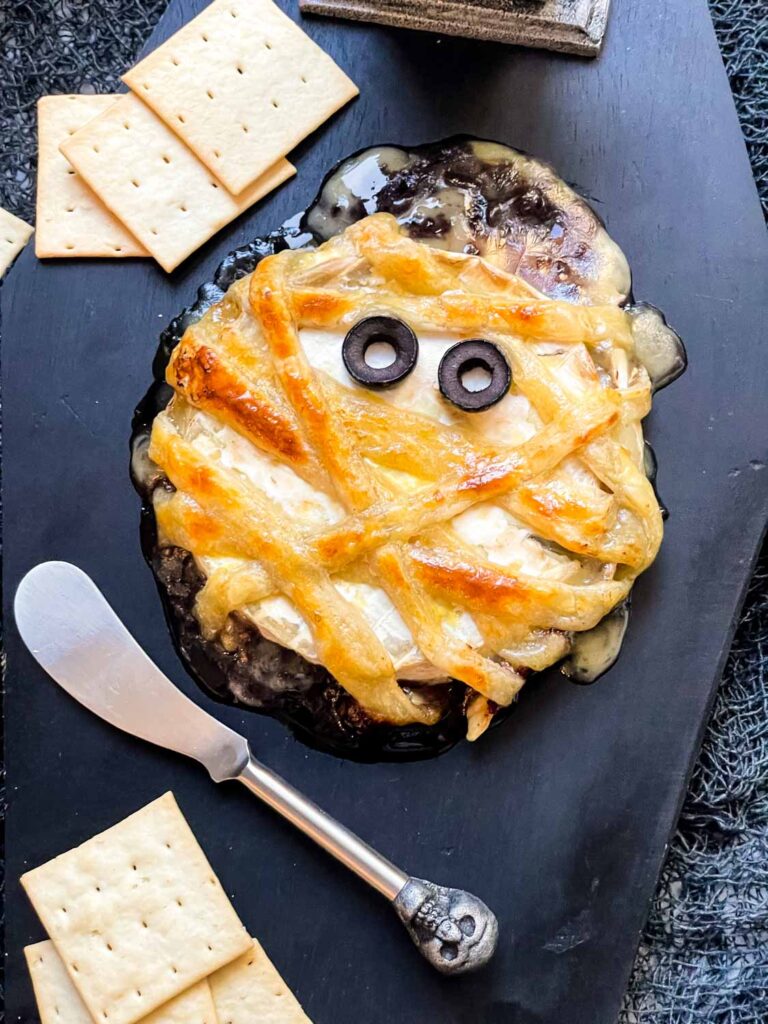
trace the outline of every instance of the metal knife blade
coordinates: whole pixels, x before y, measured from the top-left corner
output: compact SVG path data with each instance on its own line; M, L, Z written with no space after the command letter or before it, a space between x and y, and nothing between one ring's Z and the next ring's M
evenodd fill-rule
M38 661L63 689L94 713L119 728L142 739L192 757L204 765L215 782L237 778L250 757L247 740L208 714L188 698L158 669L126 629L89 576L72 564L55 561L38 565L23 578L15 595L14 612L20 635Z

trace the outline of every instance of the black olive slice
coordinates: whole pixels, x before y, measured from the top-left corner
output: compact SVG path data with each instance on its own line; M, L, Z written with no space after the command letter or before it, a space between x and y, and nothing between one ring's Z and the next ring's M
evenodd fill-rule
M441 392L446 399L464 411L475 412L487 409L502 399L509 389L512 377L509 365L502 351L494 343L481 339L462 341L448 349L442 358L438 370L438 381ZM477 369L484 370L490 378L486 386L479 389L468 386L467 375Z
M366 318L355 324L348 332L343 342L342 355L345 367L352 378L360 384L370 388L386 388L403 380L413 369L417 362L419 346L416 336L409 326L397 318L381 315ZM394 352L394 359L387 365L376 365L366 361L366 356L373 345L389 346Z

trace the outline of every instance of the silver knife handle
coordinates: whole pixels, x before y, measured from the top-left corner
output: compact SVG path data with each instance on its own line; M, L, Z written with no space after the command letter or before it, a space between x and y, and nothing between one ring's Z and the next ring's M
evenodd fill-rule
M393 901L410 879L407 875L262 763L251 757L237 779L251 791L389 900Z
M251 755L237 778L252 792L389 900L420 951L431 964L444 974L460 974L476 969L488 961L495 951L498 938L498 922L491 910L473 894L410 877Z

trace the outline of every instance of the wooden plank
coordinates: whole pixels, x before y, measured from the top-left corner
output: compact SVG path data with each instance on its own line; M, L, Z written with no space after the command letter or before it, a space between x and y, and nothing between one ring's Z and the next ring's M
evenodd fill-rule
M549 49L593 57L600 52L611 0L475 0L301 0L301 9L305 12L378 23L392 26Z

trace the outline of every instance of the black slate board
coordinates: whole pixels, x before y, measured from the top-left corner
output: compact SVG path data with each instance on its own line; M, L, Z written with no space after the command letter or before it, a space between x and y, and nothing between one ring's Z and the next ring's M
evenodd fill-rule
M615 1019L637 938L765 521L768 494L765 325L768 302L766 235L728 87L704 0L671 0L663 5L616 4L603 54L596 62L351 24L306 20L307 29L356 78L363 96L296 153L300 176L198 253L170 278L147 263L37 262L27 249L2 288L4 401L5 587L8 665L5 703L9 806L7 824L7 1021L36 1019L20 948L43 934L16 881L21 871L70 847L172 787L247 925L261 938L316 1023L607 1024ZM127 476L127 440L134 403L145 389L158 331L190 298L227 250L276 225L309 202L324 171L348 151L380 141L419 142L460 131L498 138L548 159L593 200L634 265L636 294L662 306L687 343L692 366L679 383L659 396L648 429L660 459L659 490L672 512L660 558L635 589L634 612L623 659L599 685L577 689L552 672L527 689L513 718L477 746L464 745L433 762L365 766L340 761L300 746L278 723L208 703L177 663L138 544L138 503ZM188 693L247 734L260 756L414 874L475 889L498 911L503 931L499 955L484 974L450 982L430 973L380 900L235 786L214 787L197 766L139 743L96 720L55 688L22 648L8 612L17 581L32 563L54 557L73 560L91 572L147 651ZM152 42L162 39L202 6L202 0L174 0Z

